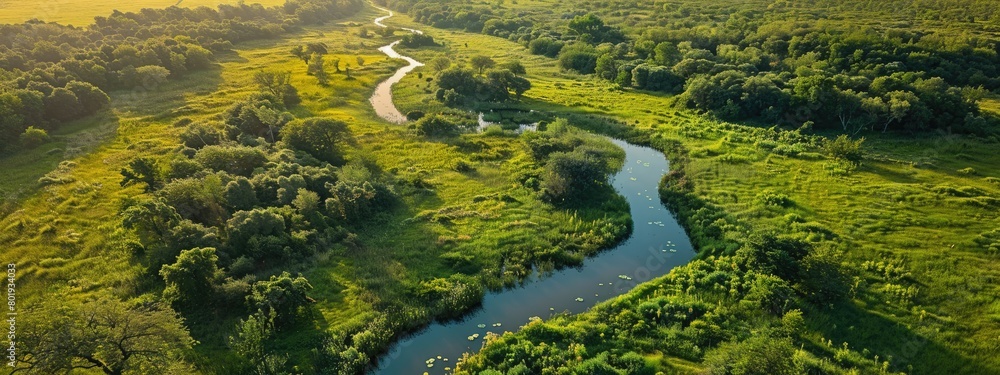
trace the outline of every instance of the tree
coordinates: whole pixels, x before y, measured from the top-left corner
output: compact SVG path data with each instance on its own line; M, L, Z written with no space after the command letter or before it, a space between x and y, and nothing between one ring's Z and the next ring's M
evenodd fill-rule
M267 156L259 149L243 146L233 146L211 145L203 148L196 153L194 160L209 169L219 171L224 171L234 175L243 176L250 176L256 168L261 167L267 162Z
M216 248L220 243L218 233L218 229L214 227L208 227L190 220L182 220L169 230L168 234L164 237L164 243L169 250L170 258L156 264L164 264L176 260L178 255L185 249L206 248Z
M284 373L285 359L269 353L265 346L274 334L274 320L275 316L273 312L265 315L262 311L249 316L246 320L241 320L237 326L235 335L229 337L229 343L234 352L242 361L241 366L243 367L241 373L268 374L275 374Z
M676 45L670 42L661 42L654 47L654 55L653 60L657 65L668 66L672 66L678 63L681 59L683 57Z
M180 137L184 146L196 149L200 149L207 146L213 145L217 145L222 142L222 136L218 130L207 124L198 122L192 124L187 127Z
M308 43L305 51L312 55L315 54L324 55L328 53L328 47L325 43L319 42L312 43Z
M152 243L155 241L162 241L162 238L167 235L169 230L175 226L181 219L180 215L176 211L173 207L167 204L163 199L156 198L137 202L127 202L125 207L121 210L120 215L122 218L122 226L130 230L135 230L144 243Z
M464 95L472 95L476 93L478 86L477 78L468 69L457 68L451 68L441 72L436 80L438 87L443 90L453 90L457 93Z
M209 174L202 178L186 178L173 180L158 191L158 195L174 208L181 217L200 223L212 226L220 225L228 215L224 207L224 188L218 174Z
M881 120L882 132L887 132L889 125L895 122L901 121L909 114L914 103L918 103L919 99L912 92L904 91L894 91L887 94L885 100L881 97L866 98L862 100L862 107L873 119L873 127L876 120Z
M132 305L108 297L82 303L54 296L18 316L18 354L15 372L21 371L43 374L67 373L76 370L97 370L109 375L185 373L194 370L180 361L182 353L190 349L194 343L180 317L168 307L155 304Z
M258 200L253 186L248 178L240 176L226 184L225 193L226 201L228 205L236 210L248 210L258 205Z
M617 29L607 26L602 19L592 13L575 17L570 21L568 26L572 33L577 35L579 40L586 43L600 44L601 43L618 43L624 40L623 34Z
M253 259L273 258L283 254L288 238L284 218L273 209L266 209L257 208L247 211L239 211L233 214L226 224L226 229L229 234L229 240L227 244L227 251L232 258L241 255L247 255Z
M292 121L283 128L281 132L282 140L292 148L304 151L320 160L336 165L344 164L343 148L349 136L347 124L341 121L331 119L314 117Z
M152 89L161 84L166 82L167 78L170 74L169 70L161 66L153 65L146 65L135 68L135 82L130 82L126 86L135 87L142 87L148 89Z
M554 39L546 37L542 37L529 42L529 51L533 54L546 56L552 58L556 57L564 46L563 42L554 40Z
M302 60L308 66L311 55L303 46L297 45L291 49L291 54L297 57Z
M583 43L575 43L562 48L558 55L559 63L560 68L567 70L573 70L582 74L590 74L595 72L597 61L599 55L593 47Z
M83 109L76 95L71 91L65 88L55 88L44 100L47 119L58 121L68 121L77 118L81 113Z
M846 90L841 90L837 89L834 93L834 101L830 103L833 111L841 126L843 131L852 134L856 134L865 128L864 123L858 119L863 109L862 102L864 98L863 93L856 92L850 89Z
M79 101L81 110L81 114L86 115L92 114L104 108L110 104L110 99L105 93L95 86L85 82L75 81L71 81L64 87L76 95Z
M520 61L515 60L513 61L509 61L504 63L500 65L500 68L507 70L514 74L514 75L521 76L526 74L526 69Z
M255 93L246 99L238 102L228 109L225 114L226 124L228 125L230 138L237 139L242 134L251 137L266 137L272 142L276 141L279 129L293 117L284 111L282 102L272 95L265 93Z
M737 251L737 256L741 258L746 265L761 273L774 275L790 282L796 282L800 277L799 262L813 250L809 244L795 239L780 237L774 234L767 233L753 235L742 248Z
M216 248L196 248L182 251L173 264L163 266L159 272L166 285L163 293L164 299L170 302L184 306L193 306L207 302L215 285L222 275L217 265L218 258L216 254Z
M470 59L470 64L473 69L477 70L480 75L483 74L484 70L492 68L497 64L492 58L482 55L478 55L474 56Z
M270 94L277 98L281 98L283 104L287 107L293 106L301 102L296 89L290 83L291 72L286 71L282 72L274 71L259 71L254 74L253 80L261 90Z
M423 117L415 123L418 134L431 137L438 137L449 136L457 134L459 130L458 125L444 117L437 114L432 114Z
M307 71L307 74L314 75L317 79L319 84L324 86L328 84L328 76L325 70L325 66L324 59L322 54L314 53L310 59Z
M0 151L10 145L14 144L15 142L25 129L25 119L21 114L22 106L22 102L19 96L6 92L0 93Z
M607 156L596 150L581 147L571 152L554 152L550 154L545 165L545 173L542 185L547 199L554 202L572 202L580 200L588 194L606 184L608 176L612 171L607 162Z
M265 315L273 312L276 325L291 322L298 315L297 310L311 300L306 294L312 287L306 278L300 275L293 278L287 271L277 276L273 276L267 281L259 281L253 285L251 293L246 299L252 310L261 310Z
M755 274L745 299L751 301L756 301L762 309L777 316L781 316L790 309L794 292L787 281L773 275L759 274Z
M440 72L451 67L452 61L446 57L442 56L431 61L431 65L436 71Z
M123 188L137 183L145 184L144 189L147 193L152 192L161 187L162 183L161 174L154 159L147 158L137 158L132 160L126 168L122 168L120 174L124 177L120 183Z
M497 70L490 70L487 74L486 80L481 86L480 90L488 100L495 101L503 101L509 99L509 94L512 90L519 100L522 94L531 88L531 83L527 79L517 76L510 71L505 69L499 69Z

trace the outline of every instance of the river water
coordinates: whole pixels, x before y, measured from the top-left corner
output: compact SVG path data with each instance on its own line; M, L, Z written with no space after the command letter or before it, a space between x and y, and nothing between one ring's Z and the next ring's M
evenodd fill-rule
M611 182L616 191L627 199L634 226L631 236L617 246L585 261L581 267L566 269L546 275L534 275L522 287L487 294L481 307L461 321L444 324L436 323L396 344L379 362L376 374L392 375L403 374L448 374L463 353L478 351L487 332L499 333L515 330L533 317L545 318L560 312L580 313L600 302L628 291L637 284L665 274L672 268L690 261L696 255L683 229L658 199L657 188L661 177L668 171L669 163L660 151L608 138L626 152L624 168L613 176ZM393 51L397 41L379 49L390 57L406 59L410 64L379 85L372 97L371 101L378 115L389 122L402 123L405 119L393 105L390 87L422 63ZM382 21L392 16L391 11L389 15L376 19L375 24L384 27Z

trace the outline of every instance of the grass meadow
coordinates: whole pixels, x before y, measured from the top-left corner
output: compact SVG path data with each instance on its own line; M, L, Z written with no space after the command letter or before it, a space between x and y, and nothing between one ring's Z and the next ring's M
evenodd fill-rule
M0 24L20 23L32 19L36 19L46 22L54 22L82 27L91 24L96 16L107 16L116 10L123 12L137 12L144 8L162 9L172 6L195 8L203 6L214 8L221 4L237 5L237 0L143 0L126 2L110 0L56 0L38 1L16 0L2 0L0 4ZM273 0L256 0L245 2L249 4L258 3L267 7L283 5L285 1Z

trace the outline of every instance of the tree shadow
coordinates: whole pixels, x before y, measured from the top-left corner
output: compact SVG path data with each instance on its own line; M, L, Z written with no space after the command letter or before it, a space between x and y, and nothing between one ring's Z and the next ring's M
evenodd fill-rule
M877 312L860 308L854 301L842 301L831 308L808 307L806 313L811 318L806 321L810 329L822 333L824 339L832 340L833 348L817 344L818 349L832 353L834 349L842 347L843 343L848 343L850 349L860 352L869 351L868 359L873 359L877 354L880 361L890 361L890 370L918 374L956 374L997 373L998 368L986 368L984 363L977 363L970 358L942 345L919 333L912 327L908 327Z

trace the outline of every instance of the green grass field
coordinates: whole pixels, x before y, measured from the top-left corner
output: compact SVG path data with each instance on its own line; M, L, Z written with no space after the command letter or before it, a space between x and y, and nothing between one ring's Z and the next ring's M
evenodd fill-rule
M194 8L202 6L213 8L221 4L237 5L237 0L145 0L124 2L109 0L56 0L39 2L35 1L15 0L2 0L0 4L0 24L10 24L19 23L32 19L36 19L46 22L55 22L77 26L86 26L92 23L95 16L108 16L115 10L123 12L136 12L144 8L151 8L160 9L172 6ZM273 0L246 1L247 5L258 3L268 7L282 5L285 1Z

